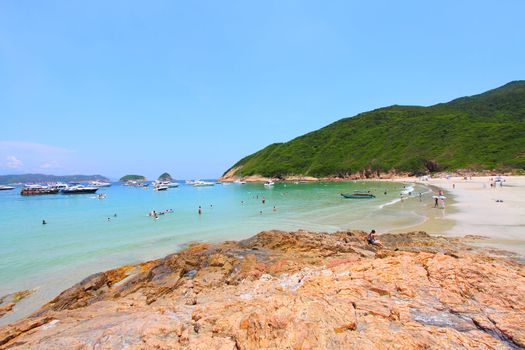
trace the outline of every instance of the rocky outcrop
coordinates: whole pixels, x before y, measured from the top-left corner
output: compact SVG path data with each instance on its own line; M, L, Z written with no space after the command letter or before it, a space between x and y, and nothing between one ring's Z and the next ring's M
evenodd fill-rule
M6 314L12 311L18 302L33 294L35 290L31 290L27 289L29 290L24 290L18 291L14 293L8 294L0 297L0 317L2 317Z
M327 234L302 231L295 232L267 231L243 241L218 244L200 243L162 259L92 275L61 294L30 317L0 329L0 349L63 349L105 348L150 349L414 349L512 349L525 347L525 273L523 263L509 255L496 256L497 251L486 251L466 245L465 241L481 239L476 237L460 238L431 237L423 232L380 236L386 248L379 249L366 243L366 232L354 231Z

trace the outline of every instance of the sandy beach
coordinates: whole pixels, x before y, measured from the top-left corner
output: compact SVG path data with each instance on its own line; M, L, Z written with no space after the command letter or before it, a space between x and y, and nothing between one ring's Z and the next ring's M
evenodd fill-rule
M421 183L437 187L444 190L446 194L452 197L442 218L453 221L451 227L444 228L436 225L436 221L431 219L420 225L416 228L430 232L454 236L473 235L480 235L490 238L482 243L491 246L509 250L525 255L525 176L503 176L503 186L499 183L494 187L490 186L492 177L485 176L481 177L473 177L466 180L462 177L438 178L431 178L424 182L419 178L409 178L395 179L401 181Z

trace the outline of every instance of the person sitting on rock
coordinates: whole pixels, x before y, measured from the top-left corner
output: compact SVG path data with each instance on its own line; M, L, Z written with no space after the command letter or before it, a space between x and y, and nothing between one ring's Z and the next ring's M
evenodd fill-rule
M367 240L369 244L376 245L382 248L383 246L383 244L378 240L377 240L375 236L376 232L377 231L373 230L367 235Z

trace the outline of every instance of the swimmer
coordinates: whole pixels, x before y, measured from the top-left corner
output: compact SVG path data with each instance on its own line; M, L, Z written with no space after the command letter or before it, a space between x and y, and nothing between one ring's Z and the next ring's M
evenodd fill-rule
M276 210L277 210L275 206L273 206L273 211L276 212Z
M198 214L201 215L202 213L202 209L200 205L198 209Z
M42 220L42 225L46 225L47 224L46 220Z

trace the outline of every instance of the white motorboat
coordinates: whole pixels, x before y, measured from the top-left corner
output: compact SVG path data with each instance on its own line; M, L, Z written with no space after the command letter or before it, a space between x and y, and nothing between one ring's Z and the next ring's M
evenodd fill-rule
M95 180L90 182L90 186L101 188L99 187L110 187L111 185L112 184L108 182L98 181Z
M235 180L234 183L239 184L246 184L246 182L239 179L240 180Z
M275 183L272 181L266 181L264 184L265 187L270 187L274 186Z
M197 180L193 182L193 186L197 187L210 186L214 186L215 184L214 182L210 182L206 181Z
M168 190L168 187L166 186L158 185L154 187L154 190L157 191L164 191Z
M4 185L0 185L0 190L12 190L16 187Z
M155 186L165 186L169 188L174 188L179 187L179 184L175 182L167 181L162 181L156 180L158 181L154 181L153 184Z

